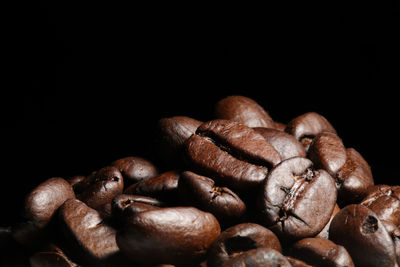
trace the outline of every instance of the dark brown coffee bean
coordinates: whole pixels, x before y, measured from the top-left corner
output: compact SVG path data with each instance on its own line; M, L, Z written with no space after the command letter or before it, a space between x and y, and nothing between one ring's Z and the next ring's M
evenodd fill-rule
M323 169L333 176L343 167L346 162L347 156L346 149L343 144L342 141L336 134L327 132L323 132L315 136L311 144L308 153L308 157L312 160L316 167Z
M189 137L194 134L196 130L202 122L192 118L184 116L175 116L168 118L163 118L159 120L157 125L158 131L156 134L157 143L156 141L157 152L161 160L170 168L172 164L180 167L183 164L182 159L183 154L184 144Z
M67 179L67 180L70 184L72 187L73 189L75 185L81 182L86 179L86 176L80 175L75 175L77 176L73 176Z
M395 246L392 239L382 223L374 212L365 206L357 204L351 204L341 209L341 210L334 218L331 223L329 231L329 239L339 245L344 246L351 256L355 265L358 266L397 266L396 257Z
M257 103L254 100L244 96L235 95L233 96L229 96L225 98L218 101L215 107L215 117L218 119L223 119L235 121L243 124L249 127L259 127L274 128L274 123L272 119L266 111Z
M347 158L346 162L333 178L335 178L338 191L338 203L342 206L359 203L363 198L365 198L369 190L374 184L374 182L370 166L365 160L355 149L351 148L346 149Z
M321 231L314 237L321 238L329 239L329 230L330 224L334 217L340 210L339 206L336 203L335 206L330 218L330 220L328 222Z
M277 267L275 266L284 267L291 267L291 265L287 259L287 258L277 251L273 249L267 248L261 248L249 250L239 254L233 256L221 265L216 266L229 267L243 266L266 267Z
M49 222L58 208L68 199L76 197L71 186L67 181L62 178L57 177L55 178L51 178L40 184L27 195L25 202L24 212L24 216L27 220L32 222L34 226L38 228L42 228L46 226Z
M260 205L261 218L268 227L280 236L290 239L299 239L307 237L311 237L319 233L328 222L330 218L336 203L336 188L332 178L325 170L313 170L311 161L305 158L295 157L283 161L272 169L264 183L264 191L262 192L259 205Z
M50 247L52 248L45 251L37 252L30 256L30 259L29 259L31 267L53 267L57 266L64 267L78 267L79 265L70 260L61 249L55 246Z
M286 256L286 258L291 265L293 267L313 267L313 266L306 263L298 259L288 256Z
M306 152L302 144L295 138L291 135L285 132L274 129L268 128L256 127L258 128L254 128L257 132L261 134L267 141L269 143L274 147L276 151L278 151L280 155L282 160L284 160L293 157L306 157Z
M130 216L134 215L140 212L150 210L157 209L165 205L165 204L161 202L156 199L144 196L123 194L115 196L112 202L112 211L113 217L122 221Z
M382 223L392 239L395 247L395 250L397 261L398 264L400 261L400 231L399 227L395 225L391 222L389 221L381 220Z
M186 152L189 165L198 173L215 179L216 183L226 186L235 190L242 191L247 189L256 187L262 183L268 172L268 168L277 164L281 161L279 153L259 134L254 130L242 124L236 122L225 120L214 120L202 124L197 130L195 134L188 139L186 145Z
M208 248L220 234L220 227L218 222L212 214L204 212L192 207L177 207L173 208L165 208L138 213L136 216L132 216L122 229L117 234L117 242L122 252L134 261L143 264L181 264L188 263L200 258L206 254Z
M175 170L171 170L163 173L157 176L147 179L141 181L128 187L124 193L126 194L139 195L151 197L165 202L177 202L178 196L177 190L178 186L178 181L180 176L180 172Z
M189 171L185 171L180 176L178 184L178 192L181 200L188 204L213 214L218 219L220 223L227 223L231 224L238 220L246 211L246 206L242 200L233 192L229 189L225 187L216 187L213 180L204 176L201 176Z
M233 258L239 254L247 253L247 251L262 248L266 248L273 249L281 253L282 249L279 240L273 232L263 226L253 223L242 223L228 228L221 233L217 240L213 243L209 249L207 257L207 262L209 267L216 266L223 266Z
M111 213L111 202L114 197L119 194L123 192L124 183L122 175L116 167L108 166L101 169L92 175L88 177L87 186L83 192L76 197L86 203L90 207L97 210L102 212L105 215Z
M305 262L313 266L320 267L354 267L354 264L349 254L346 249L342 246L338 245L331 241L327 239L317 238L306 238L296 242L291 249L292 256Z
M362 200L361 204L371 209L377 215L379 219L392 222L394 225L399 226L400 224L400 186L377 185L371 189L368 195Z
M116 231L111 227L105 224L99 212L89 207L82 201L75 199L69 199L59 208L60 224L60 228L66 239L79 259L90 265L91 264L103 264L116 255L120 251L116 243Z
M119 159L111 163L111 165L117 168L122 174L124 183L126 187L143 179L147 179L158 175L158 171L155 165L150 161L144 158L140 157L130 156L132 157L127 157Z

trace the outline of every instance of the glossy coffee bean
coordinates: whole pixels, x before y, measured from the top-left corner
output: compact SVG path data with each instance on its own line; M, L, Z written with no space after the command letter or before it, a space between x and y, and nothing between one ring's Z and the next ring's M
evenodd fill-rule
M358 266L397 266L395 246L393 241L390 235L375 213L365 206L357 204L351 204L341 209L341 210L334 218L331 223L329 231L329 239L339 245L344 246L351 256L355 265Z
M127 157L119 159L111 163L111 165L117 168L123 176L123 180L126 187L143 179L147 179L158 175L158 171L155 165L150 161L142 157L133 156Z
M111 227L104 223L103 219L97 211L91 208L81 201L77 199L69 199L59 208L59 220L60 230L63 234L66 241L79 259L87 264L91 265L95 264L102 265L116 255L120 251L116 243L116 231Z
M202 176L201 176L189 171L185 171L180 176L178 184L178 192L181 200L185 203L211 213L222 223L227 223L231 224L239 219L246 212L246 204L232 191L225 187L217 187L212 179Z
M336 133L336 131L327 119L321 115L317 113L313 112L308 112L297 117L291 120L287 125L285 131L292 135L304 145L308 152L308 147L312 141L315 136L323 132L327 132Z
M202 257L206 254L208 248L220 234L220 227L218 222L212 214L204 212L192 207L174 207L142 212L130 218L125 225L117 234L117 243L122 252L134 261L140 264L183 264L191 262Z
M320 267L354 267L354 264L349 254L346 249L342 246L338 245L331 241L327 239L317 238L306 238L296 242L291 248L291 252L292 256L305 262L313 266Z
M338 203L342 206L359 203L363 198L365 198L370 189L374 184L374 182L370 166L360 154L355 149L351 148L346 149L347 158L345 163L342 167L336 174L334 177L335 178L338 191Z
M156 199L148 197L136 195L121 194L113 198L112 205L112 214L114 218L122 221L130 216L135 215L140 212L150 210L157 209L165 205L165 204Z
M277 251L273 249L267 248L261 248L257 249L254 249L235 255L222 264L217 266L229 267L240 266L254 266L273 267L277 266L284 267L291 267L291 265L287 259L287 258Z
M308 156L313 162L317 169L318 168L323 169L333 176L343 167L346 162L347 156L346 149L343 144L342 141L336 134L328 132L324 132L315 136L311 144L308 152Z
M28 194L25 200L24 212L24 216L28 221L32 222L34 226L38 228L42 228L46 226L50 221L56 211L66 200L71 198L75 198L75 195L71 186L67 181L62 178L57 177L55 178L51 178L45 181L39 185Z
M392 222L394 225L399 226L400 224L400 186L377 185L371 189L369 193L363 200L361 204L371 209L377 215L379 219Z
M328 222L330 218L336 203L336 188L333 179L326 171L313 169L311 160L305 158L295 157L284 161L273 168L264 182L259 204L261 214L260 216L266 226L285 239L299 239L307 237L311 237L319 233Z
M281 252L282 250L279 240L273 232L266 228L258 224L252 223L241 223L228 228L222 232L216 241L210 246L207 258L207 263L209 267L216 266L227 266L227 263L232 261L233 258L240 254L243 254L251 250L255 250L261 248L267 248L276 250L277 252Z
M180 176L180 172L176 170L172 170L160 174L157 176L147 179L143 180L128 187L124 192L126 194L139 195L151 197L157 199L161 201L170 202L177 202L178 196L177 187L178 189L178 181Z
M259 127L274 128L274 123L272 119L266 111L256 102L254 100L244 96L235 95L233 96L229 96L218 101L215 107L215 118L219 119L223 119L235 121L243 124L249 127Z
M192 118L185 116L173 116L175 117L164 118L160 119L157 124L156 143L157 153L160 159L169 167L172 165L177 166L181 166L183 162L182 158L183 154L184 144L189 137L194 134L196 130L202 122Z
M123 192L124 184L122 175L119 170L115 167L111 166L107 166L94 173L94 174L88 177L86 182L87 186L82 193L76 197L87 204L90 207L97 210L107 214L111 212L111 211L107 209L111 209L111 202L114 197L119 194Z
M394 243L396 256L398 264L400 261L400 231L399 227L395 225L391 222L389 221L381 220L381 221L384 226L386 230L389 234Z
M291 135L282 131L274 129L268 128L257 127L253 128L264 137L267 141L269 143L278 151L280 155L282 160L284 160L293 157L306 157L306 152L302 144L295 138Z
M213 177L217 183L235 190L242 191L248 189L253 189L261 184L265 178L268 172L268 168L277 164L282 160L279 153L258 133L253 129L236 122L225 120L214 120L201 124L195 134L190 137L186 143L186 152L188 164L198 173L209 177Z
M37 252L30 256L29 260L31 267L53 267L57 266L62 267L78 267L79 265L70 260L61 249L55 246L52 246L51 249L46 250L48 251L43 251Z
M328 222L321 231L314 237L320 238L329 239L329 230L330 224L334 217L340 210L339 206L336 204L335 203L334 209Z

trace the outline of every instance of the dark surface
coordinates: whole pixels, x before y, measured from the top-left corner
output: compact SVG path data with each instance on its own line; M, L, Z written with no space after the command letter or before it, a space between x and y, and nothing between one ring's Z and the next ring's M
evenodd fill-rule
M398 117L398 101L393 88L398 88L399 43L396 39L395 23L399 15L399 6L394 2L355 1L351 4L339 2L302 6L286 5L262 7L224 6L138 6L113 3L89 2L30 1L10 4L3 9L6 21L3 43L5 55L1 103L2 141L1 150L4 157L2 166L1 207L8 216L1 216L0 226L11 224L15 219L24 195L41 181L54 176L67 177L80 174L86 175L123 156L151 156L150 142L155 122L162 117L182 115L202 120L211 119L215 102L228 95L239 94L252 98L265 108L275 120L285 122L305 112L316 111L326 117L336 129L345 146L356 148L370 164L376 183L397 183L398 172L396 152L400 149L395 127Z

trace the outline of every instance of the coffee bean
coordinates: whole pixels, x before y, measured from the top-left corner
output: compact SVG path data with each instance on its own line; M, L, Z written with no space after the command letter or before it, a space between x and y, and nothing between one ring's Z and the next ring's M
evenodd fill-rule
M155 165L150 161L144 158L140 157L130 156L132 157L127 157L119 159L111 163L111 165L117 168L121 172L125 186L127 187L131 184L135 183L143 179L147 179L158 175L158 171Z
M189 165L198 173L209 177L213 177L217 183L239 191L253 188L262 183L266 176L269 168L279 163L281 160L279 153L259 134L254 130L242 124L236 122L225 120L214 120L201 124L195 134L190 137L186 143L186 152Z
M134 261L140 264L185 264L199 259L206 254L208 248L220 234L220 227L218 222L212 214L204 212L192 207L174 207L142 212L130 218L123 228L117 234L117 242L122 252Z
M284 160L293 157L306 157L306 153L304 148L302 144L295 138L291 135L282 131L274 129L268 128L257 127L253 128L264 137L267 141L269 143L274 147L276 151L278 151L280 155L282 160Z
M359 203L367 194L369 190L374 184L374 182L370 166L361 155L355 149L351 148L346 149L347 158L345 164L339 170L334 177L335 178L338 191L338 202L340 206L344 206L350 204Z
M274 128L274 123L272 119L266 111L257 103L252 99L242 96L235 95L233 96L229 96L225 98L218 101L215 107L215 118L219 119L223 119L235 121L243 124L249 127L259 127Z
M61 249L55 246L52 247L52 248L46 251L38 252L37 252L32 255L31 255L29 259L31 267L52 267L56 266L65 267L78 267L79 265L70 260L64 253Z
M115 197L112 201L112 214L114 218L123 221L127 218L140 212L150 210L157 209L160 207L165 206L165 204L153 198L142 196L136 195L120 194Z
M293 244L291 252L292 256L303 261L308 264L318 267L326 267L330 266L335 267L354 267L354 264L349 254L346 249L342 246L338 245L331 241L327 239L317 238L307 238L300 240Z
M211 213L218 219L220 223L227 223L231 224L239 219L246 212L246 206L242 200L232 191L225 187L216 187L213 180L204 176L201 176L189 171L185 171L180 176L178 184L178 192L181 200L190 205Z
M278 239L274 233L268 229L260 225L253 223L241 223L228 228L222 232L216 241L210 246L207 258L207 263L209 267L216 266L230 266L226 263L237 260L233 260L233 258L240 254L243 254L251 250L255 250L261 248L266 248L273 249L278 252L282 251L280 243Z
M312 265L310 265L298 259L288 256L286 256L286 258L291 265L293 267L312 267Z
M321 231L315 237L328 239L329 237L329 230L330 224L334 217L340 210L339 206L336 204L335 203L334 209L328 222Z
M81 201L77 199L69 199L60 208L59 212L60 220L60 229L74 252L80 260L90 265L97 264L101 265L110 260L119 252L119 249L116 242L116 231L111 227L104 223L103 219L97 211L91 208Z
M315 136L312 142L309 147L308 156L313 162L317 168L323 169L333 176L343 167L346 162L347 156L346 150L340 138L336 134L328 132L324 132Z
M329 231L329 239L339 245L344 246L351 256L355 265L358 266L397 266L395 246L393 241L389 234L377 216L373 211L362 205L356 204L352 204L343 208L334 218L331 223Z
M295 157L283 161L272 169L264 183L264 189L260 197L260 206L261 218L267 226L280 236L290 239L299 239L307 237L311 237L319 233L328 222L334 208L336 200L336 188L332 178L325 170L313 170L312 163L309 159L299 157Z

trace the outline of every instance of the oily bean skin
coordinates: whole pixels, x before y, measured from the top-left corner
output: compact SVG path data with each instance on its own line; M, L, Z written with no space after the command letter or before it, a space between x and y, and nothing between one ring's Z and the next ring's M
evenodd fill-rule
M176 170L172 170L160 174L160 175L147 179L143 180L128 187L124 192L125 194L129 194L146 196L151 197L157 199L161 201L170 202L177 202L178 196L177 190L178 186L179 176L180 178L180 172Z
M97 263L102 264L116 255L119 251L115 238L116 232L113 228L103 223L103 219L97 211L89 207L82 201L75 199L68 200L61 206L59 211L61 232L64 233L65 238L79 258L87 263L92 264Z
M295 157L282 162L271 170L267 178L264 182L263 191L259 198L260 218L270 229L283 238L294 240L313 236L320 232L328 222L334 208L336 201L336 188L332 178L325 170L313 170L311 161L305 158Z
M388 221L399 227L400 223L400 186L378 185L372 188L367 196L362 200L361 204L365 206L374 211L380 220Z
M347 155L347 159L345 163L341 169L336 173L335 178L338 191L338 203L342 206L358 203L364 198L365 198L369 191L369 189L373 187L374 182L370 166L360 154L355 149L351 148L347 148L346 151Z
M236 96L229 96L221 100L216 104L215 109L215 118L219 119L223 119L235 121L243 124L249 127L259 127L274 128L274 123L272 119L266 111L257 103L252 99L242 96L234 95Z
M148 197L136 195L121 194L114 197L111 205L112 207L112 214L114 218L118 220L123 221L130 216L135 215L140 212L150 210L157 209L165 205L165 204L161 202L156 199Z
M285 131L290 134L294 136L297 140L301 141L304 138L311 138L311 139L320 133L325 132L330 132L336 134L336 131L326 118L319 114L314 112L308 112L297 117L290 121L287 125Z
M259 133L278 151L280 155L282 160L288 159L289 158L298 156L299 157L306 157L306 152L302 144L295 138L291 135L282 131L270 128L256 127L255 130Z
M117 234L117 242L122 252L135 262L142 264L183 264L191 262L204 256L208 248L220 234L220 227L218 222L212 214L204 212L192 207L177 207L173 208L166 208L142 212L130 218L123 228Z
M242 200L236 194L226 187L216 187L213 180L204 176L201 176L189 171L186 171L181 174L178 184L178 192L181 200L188 204L213 214L218 219L220 223L231 223L236 221L246 212L246 206Z
M343 167L346 162L347 156L346 150L343 144L341 139L335 134L327 132L323 132L314 137L309 149L308 154L309 158L312 160L316 167L326 170L329 174L333 176Z
M58 178L51 178L47 180L39 185L27 195L25 202L25 206L24 217L28 220L32 222L34 226L38 228L42 228L46 226L49 222L58 208L68 199L76 197L71 186L66 180L56 177Z
M282 250L279 240L273 232L263 226L253 223L241 223L228 228L222 232L216 241L210 246L207 258L207 263L209 267L218 266L224 266L236 256L248 252L246 251L262 248L267 248L276 250L277 252L281 252Z
M344 246L351 256L355 265L368 267L371 266L397 266L395 247L393 241L384 226L374 212L365 206L357 204L352 204L343 208L334 218L331 223L329 231L329 238L335 243L339 245Z
M306 238L296 242L292 247L291 255L296 258L301 260L313 266L320 267L354 267L354 264L348 252L343 246L337 245L333 242L327 239L315 238Z
M186 152L188 164L192 168L198 173L209 177L213 177L217 183L239 191L251 189L260 185L265 178L269 167L276 165L281 161L280 155L263 137L254 130L242 124L236 122L225 120L214 120L202 124L192 136L186 141Z
M184 144L189 137L194 134L196 130L202 122L192 118L184 116L173 116L175 117L163 118L158 121L157 127L158 131L156 135L156 142L157 152L159 157L164 163L170 167L172 164L178 166L182 165L182 160Z
M130 156L132 157L127 157L119 159L110 164L115 167L119 170L122 175L125 186L129 186L129 185L137 182L143 179L147 179L159 175L156 167L153 163L148 160L144 158L140 157Z
M117 195L123 192L123 188L124 186L122 174L120 172L116 167L108 166L103 168L98 171L93 175L87 178L90 179L87 181L88 185L82 193L78 195L78 199L84 202L90 207L97 210L103 210L106 205L110 205L113 198Z

